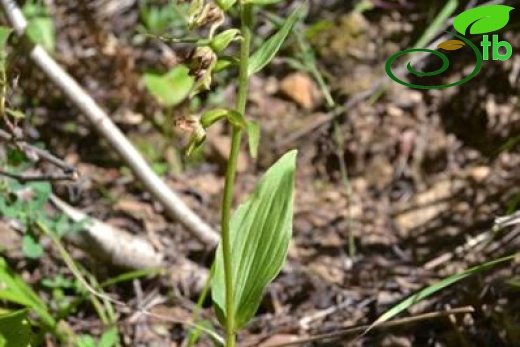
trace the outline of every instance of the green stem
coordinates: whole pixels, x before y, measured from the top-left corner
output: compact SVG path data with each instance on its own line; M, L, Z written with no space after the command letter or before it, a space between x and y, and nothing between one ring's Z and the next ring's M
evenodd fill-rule
M242 133L240 128L233 126L231 138L231 145L225 180L224 194L223 198L221 223L222 235L222 243L225 278L226 322L226 347L235 347L236 341L235 333L233 283L230 236L230 218L234 183L236 175L237 160L240 148ZM240 50L240 67L238 92L236 110L241 114L245 114L247 101L248 87L248 69L251 39L251 9L249 5L241 5L241 33L243 37Z

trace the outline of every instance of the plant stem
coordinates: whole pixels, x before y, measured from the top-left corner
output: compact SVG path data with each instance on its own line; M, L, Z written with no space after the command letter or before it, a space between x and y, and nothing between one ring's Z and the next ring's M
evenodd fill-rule
M226 326L226 347L236 347L235 335L233 278L231 256L230 231L230 218L234 184L236 173L237 160L239 153L242 134L242 130L238 127L233 126L231 140L231 145L225 180L224 194L223 198L221 223L222 235L222 246L225 278ZM241 114L245 114L247 101L248 87L248 69L251 38L251 10L250 5L241 5L240 11L241 19L241 32L243 39L241 42L240 55L240 66L238 92L236 110Z

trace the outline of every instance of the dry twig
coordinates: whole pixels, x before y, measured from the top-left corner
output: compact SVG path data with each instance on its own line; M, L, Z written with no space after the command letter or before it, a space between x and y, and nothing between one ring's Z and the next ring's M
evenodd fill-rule
M31 145L22 140L16 138L12 135L0 129L0 142L10 144L24 152L27 157L35 161L40 160L47 162L59 168L63 171L61 174L54 173L42 174L21 174L9 172L0 169L0 176L5 176L17 180L22 183L34 181L39 181L76 180L78 177L78 172L74 167L70 165L46 151Z

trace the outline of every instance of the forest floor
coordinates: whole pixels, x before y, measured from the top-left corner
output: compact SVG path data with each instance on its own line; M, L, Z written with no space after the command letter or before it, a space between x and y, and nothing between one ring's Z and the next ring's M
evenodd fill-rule
M441 2L379 1L374 9L359 13L349 1L311 1L310 13L300 34L311 46L338 107L329 107L318 84L308 72L293 69L290 58L297 59L300 47L293 37L271 67L251 80L248 116L260 122L262 134L258 160L249 160L246 148L239 159L235 204L245 199L266 169L288 149L298 148L293 240L285 268L267 292L257 316L240 335L239 345L254 346L266 341L277 343L300 337L331 332L354 325L370 324L389 308L420 289L454 273L519 250L518 227L492 232L494 219L517 209L520 183L520 155L516 141L520 127L519 89L520 33L517 26L499 33L513 47L513 56L507 61L485 61L479 74L466 84L441 90L415 90L390 81L383 67L391 54L411 47L442 7ZM195 158L185 159L181 152L186 139L169 130L164 108L143 88L142 75L151 70L166 71L180 62L187 49L138 34L140 20L137 2L110 7L118 1L57 1L49 8L56 27L56 59L109 114L184 201L217 230L229 139L226 126L212 127L203 150ZM177 257L185 257L207 269L214 256L177 222L169 219L90 124L34 66L21 56L18 63L20 104L30 119L31 137L78 169L82 176L78 182L54 184L54 190L63 200L107 223L148 238L163 253L173 268ZM307 345L312 346L520 346L518 262L513 261L456 284L410 308L407 315L471 306L473 314L433 319L372 332L352 343L352 335ZM143 299L157 298L153 311L189 320L199 293L184 284L160 276L108 287L107 293L135 306ZM124 344L135 346L180 346L187 333L184 326L120 312L119 317ZM12 266L31 281L71 274L51 253L36 260L26 260L18 251L8 254ZM236 78L232 73L216 79L216 90L200 97L200 105L232 104ZM102 327L87 301L68 321L75 331L96 334ZM460 80L474 67L474 57L462 53L448 73L436 79L443 82ZM117 272L74 250L80 262L102 282ZM173 109L173 119L191 113L194 106L186 102ZM200 315L216 322L208 301ZM287 14L297 1L279 7ZM269 25L260 23L259 33L269 32ZM346 164L347 178L341 169L341 160Z

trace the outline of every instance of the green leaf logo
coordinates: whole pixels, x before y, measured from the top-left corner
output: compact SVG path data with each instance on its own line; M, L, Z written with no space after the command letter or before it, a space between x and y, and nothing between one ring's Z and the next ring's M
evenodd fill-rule
M483 6L468 10L462 13L456 17L453 23L454 28L461 34L465 35L468 28L470 28L469 34L484 34L498 30L504 27L508 22L510 17L509 12L515 8L503 5L489 5L487 6Z

